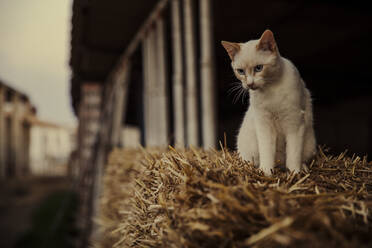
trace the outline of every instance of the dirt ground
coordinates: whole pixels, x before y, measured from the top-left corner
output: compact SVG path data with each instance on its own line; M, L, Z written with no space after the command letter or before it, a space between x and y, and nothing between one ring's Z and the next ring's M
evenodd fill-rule
M67 178L59 177L27 177L29 178L13 179L1 182L0 183L0 247L5 248L13 248L19 239L31 226L32 214L35 210L47 196L55 192L63 190L68 190L70 187L70 183Z

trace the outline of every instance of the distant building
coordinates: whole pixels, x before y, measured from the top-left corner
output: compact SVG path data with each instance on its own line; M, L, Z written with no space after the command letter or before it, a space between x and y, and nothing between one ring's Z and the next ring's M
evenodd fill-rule
M29 173L29 160L30 138L31 122L30 124L29 118L36 115L36 110L30 102L28 96L13 88L1 82L0 83L0 179L3 179L11 177L20 177Z
M71 152L75 146L75 130L52 123L39 120L36 115L36 108L31 104L27 95L1 82L0 83L0 180L15 177L21 177L32 174L39 175L64 175L67 173L69 157Z
M38 120L36 117L31 120L30 158L30 170L33 175L65 175L67 174L69 158L71 153L75 146L75 130L72 128L66 127L52 123Z

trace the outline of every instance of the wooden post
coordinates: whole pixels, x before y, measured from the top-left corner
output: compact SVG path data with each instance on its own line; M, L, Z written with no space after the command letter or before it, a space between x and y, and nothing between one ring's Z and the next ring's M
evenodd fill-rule
M26 174L30 174L31 170L30 161L30 154L31 134L31 123L25 120L22 125L23 138L22 143L23 161L22 160L23 168L23 172ZM29 103L28 102L28 107L30 107Z
M142 89L143 107L142 111L143 115L144 129L142 131L144 135L144 144L146 147L147 143L148 132L147 121L148 118L147 113L147 92L147 85L148 81L147 68L147 37L144 37L141 43L142 53L142 71L143 85Z
M152 26L149 31L148 36L148 46L147 50L148 54L148 85L147 83L148 91L148 101L149 117L148 121L149 131L149 139L148 146L158 146L158 126L160 121L159 116L156 112L158 107L158 104L156 94L156 87L158 75L158 69L156 47L156 36L154 26Z
M24 101L22 101L22 111L20 114L20 134L21 132L20 139L20 143L19 145L21 157L20 155L20 162L21 166L20 169L22 173L22 175L26 175L30 173L30 156L29 158L30 152L30 135L31 125L29 121L29 116L31 115L31 111L32 107L28 99Z
M157 114L158 122L153 124L157 126L157 133L158 137L157 142L157 146L168 146L168 108L167 85L167 75L166 52L165 48L166 46L165 40L164 25L164 20L160 17L156 22L156 45L155 49L156 55L157 71L157 75L155 85L155 96L157 99L157 103L155 111L156 116Z
M214 58L212 42L212 29L211 4L211 0L200 0L200 26L201 48L201 59L200 63L201 67L201 89L202 97L201 95L202 103L202 130L203 144L204 148L215 148L216 142L216 114L215 91L217 85L215 81L214 68Z
M162 121L160 111L160 102L159 71L160 67L158 62L157 41L156 33L153 25L148 31L148 32L144 39L143 46L144 44L143 50L144 70L143 68L144 76L144 107L145 119L145 146L158 146L163 144L162 140L164 136L161 130Z
M197 91L196 82L197 78L196 71L195 39L194 34L193 11L192 0L184 0L184 14L185 36L185 46L186 68L186 76L187 84L186 88L187 122L187 141L188 145L199 146L198 137L198 124L197 101Z
M0 180L5 179L6 177L6 160L5 156L6 150L6 145L5 124L5 116L4 112L5 98L5 94L6 90L5 86L0 86Z
M115 80L115 84L114 89L115 87L114 97L113 122L112 126L111 141L112 146L119 146L120 141L123 119L125 116L126 107L127 99L127 94L130 75L130 71L131 65L129 61L124 65L123 70L118 74Z
M98 146L97 153L97 157L95 163L93 178L92 191L92 199L91 206L92 210L91 219L97 219L100 214L100 199L102 192L102 183L106 156L105 152L105 142L101 142ZM92 221L92 230L90 234L89 240L94 242L94 241L98 243L102 239L102 234L101 230L96 222Z
M173 107L174 117L175 139L175 147L184 147L185 143L184 116L184 98L183 93L184 89L183 84L183 71L182 48L181 26L180 9L180 0L172 0L171 4L172 26L173 64Z
M92 214L95 210L93 204L93 198L96 176L97 164L96 160L97 154L96 146L98 138L99 132L106 128L106 124L110 122L109 118L102 118L101 112L102 96L102 92L101 83L97 82L84 82L81 86L81 96L79 117L80 125L79 130L80 134L79 147L81 153L80 156L80 171L79 194L80 206L77 223L82 232L81 234L83 238L79 241L78 247L86 247L92 229ZM110 140L110 136L105 132L105 144L109 144ZM110 97L104 106L107 112L107 105L111 106Z
M90 82L84 82L81 87L81 99L79 113L79 150L80 155L79 156L81 171L87 170L87 167L91 167L91 162L93 151L94 144L95 144L97 139L97 135L99 131L99 126L101 111L102 96L100 83Z
M18 92L13 92L11 104L12 104L12 115L11 126L12 124L11 133L11 141L10 139L11 147L11 165L9 166L14 166L14 170L15 174L16 177L20 177L22 174L22 152L21 145L20 145L22 141L21 138L22 127L21 122L22 121L20 115L20 96Z
M151 74L150 65L150 56L149 51L150 47L149 42L149 35L147 34L148 35L144 37L142 44L143 64L143 77L144 81L143 86L144 111L144 113L145 145L149 147L152 142L152 138L151 125L151 93L150 72Z

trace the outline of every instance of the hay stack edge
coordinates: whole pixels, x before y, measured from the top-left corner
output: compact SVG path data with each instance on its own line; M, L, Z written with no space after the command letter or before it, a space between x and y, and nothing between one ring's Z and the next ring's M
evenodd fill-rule
M92 242L95 247L278 247L372 247L372 163L367 161L367 157L347 156L346 152L336 156L327 155L321 148L317 156L308 166L308 171L296 175L286 173L283 168L276 168L273 177L266 177L251 164L242 161L236 153L223 148L221 151L196 149L177 150L171 147L166 150L130 149L122 150L116 149L111 153L103 181L103 190L100 202L100 213L96 220L101 230L100 240Z

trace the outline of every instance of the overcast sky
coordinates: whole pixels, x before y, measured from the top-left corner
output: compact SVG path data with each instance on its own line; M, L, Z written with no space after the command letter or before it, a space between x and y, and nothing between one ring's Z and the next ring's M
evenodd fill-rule
M70 105L69 86L70 72L68 64L70 47L71 0L0 0L0 80L27 94L30 98L32 103L37 107L39 117L44 120L71 125L75 124L75 119Z

